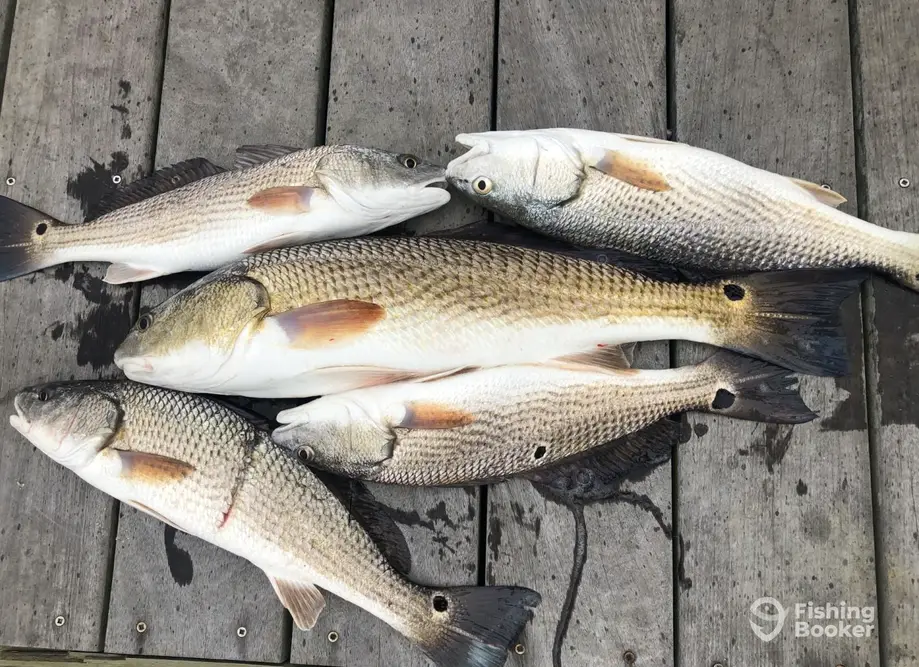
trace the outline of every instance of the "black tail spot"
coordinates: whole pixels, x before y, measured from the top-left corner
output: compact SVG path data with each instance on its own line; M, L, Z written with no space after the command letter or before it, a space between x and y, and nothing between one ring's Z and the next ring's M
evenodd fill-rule
M743 287L735 284L726 284L723 289L725 296L732 301L738 301L743 299L745 295L745 291Z
M438 612L446 612L448 608L448 602L446 598L442 595L435 595L432 601L434 610Z
M45 234L48 228L48 227L47 223L43 222L38 224L36 230L36 234L40 236Z
M716 393L715 397L712 403L712 409L726 409L732 406L735 401L735 395L729 391L724 389L719 389Z
M538 460L542 459L546 453L546 447L541 445L535 449L534 456L535 459Z

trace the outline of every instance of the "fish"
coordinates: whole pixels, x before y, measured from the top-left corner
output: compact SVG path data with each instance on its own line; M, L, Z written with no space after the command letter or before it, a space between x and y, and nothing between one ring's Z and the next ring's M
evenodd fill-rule
M378 530L399 532L390 518L364 501L349 508L308 468L235 410L209 399L120 380L51 383L24 389L15 396L10 424L39 450L103 492L172 526L244 558L263 570L283 605L302 631L313 627L325 604L324 589L369 611L413 641L437 665L444 667L498 667L506 662L507 651L540 602L539 594L527 588L508 586L439 588L419 585L407 579L381 551L365 526L374 522ZM364 516L351 516L356 507Z
M606 348L623 343L676 338L706 343L748 353L797 372L828 375L845 374L848 362L846 339L839 317L839 303L856 289L864 277L860 271L760 273L697 285L658 281L611 265L530 249L466 240L419 237L373 237L326 242L259 253L210 274L140 316L114 354L114 363L132 380L192 392L271 398L310 397L403 380L427 378L468 369L606 354Z
M279 413L272 440L296 453L305 463L337 474L380 483L422 486L467 485L489 483L552 467L591 452L612 441L641 430L666 417L687 411L704 411L742 419L789 424L805 423L816 417L792 386L795 380L787 370L727 351L720 351L701 364L666 370L645 370L554 364L509 366L481 369L425 382L402 382L329 395Z
M412 155L345 145L300 149L273 145L240 147L237 152L235 169L227 171L199 157L162 169L151 176L114 191L83 224L67 224L15 200L0 196L0 281L66 262L85 261L110 262L104 281L119 285L184 271L210 271L252 253L278 247L368 234L445 205L450 199L442 167L428 163Z
M447 164L447 177L451 186L487 208L543 234L579 245L614 248L673 265L733 272L828 268L862 268L881 273L913 290L919 289L919 235L874 225L837 209L846 198L824 186L759 169L718 153L684 144L646 137L575 129L556 128L457 134L456 142L470 149Z

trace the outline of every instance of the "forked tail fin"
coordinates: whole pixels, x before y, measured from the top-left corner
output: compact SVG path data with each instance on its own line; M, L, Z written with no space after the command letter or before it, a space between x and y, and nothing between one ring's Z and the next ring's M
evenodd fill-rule
M541 602L540 594L527 588L507 586L472 586L429 590L431 614L437 625L426 637L416 639L421 648L435 664L441 667L499 667L505 664L509 649L532 616L533 610Z
M0 196L0 281L5 281L56 264L52 254L44 248L53 228L64 225L50 216L26 205L6 197Z
M794 424L808 422L816 418L817 414L810 410L795 387L796 380L789 371L766 362L727 351L719 351L700 364L699 372L713 372L718 379L717 388L713 391L707 411L740 419L777 423Z
M716 281L726 300L742 312L742 322L733 321L721 334L720 346L761 358L796 372L821 376L842 376L848 372L848 346L840 315L840 306L868 275L865 270L798 270L760 273Z

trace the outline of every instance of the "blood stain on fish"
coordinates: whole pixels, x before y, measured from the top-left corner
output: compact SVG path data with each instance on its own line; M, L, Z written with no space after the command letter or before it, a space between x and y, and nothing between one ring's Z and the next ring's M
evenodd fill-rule
M174 527L166 525L164 528L164 544L166 552L168 565L171 575L176 583L181 587L189 585L192 581L194 572L193 563L189 553L183 549L175 545L175 538L177 531Z

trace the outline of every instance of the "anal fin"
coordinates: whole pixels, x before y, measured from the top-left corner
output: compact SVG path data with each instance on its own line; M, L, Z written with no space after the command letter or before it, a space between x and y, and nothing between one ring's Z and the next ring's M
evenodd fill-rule
M295 581L278 577L266 572L274 590L284 607L291 613L294 622L300 630L309 630L314 626L325 605L325 600L321 592L311 582Z
M163 515L144 504L136 501L126 500L125 503L134 508L145 513L166 524L178 530L185 532L183 529L165 517Z
M634 352L635 343L629 343L624 345L603 345L589 351L557 358L547 363L554 365L559 365L579 367L584 367L584 370L609 370L619 372L630 371L632 359Z

